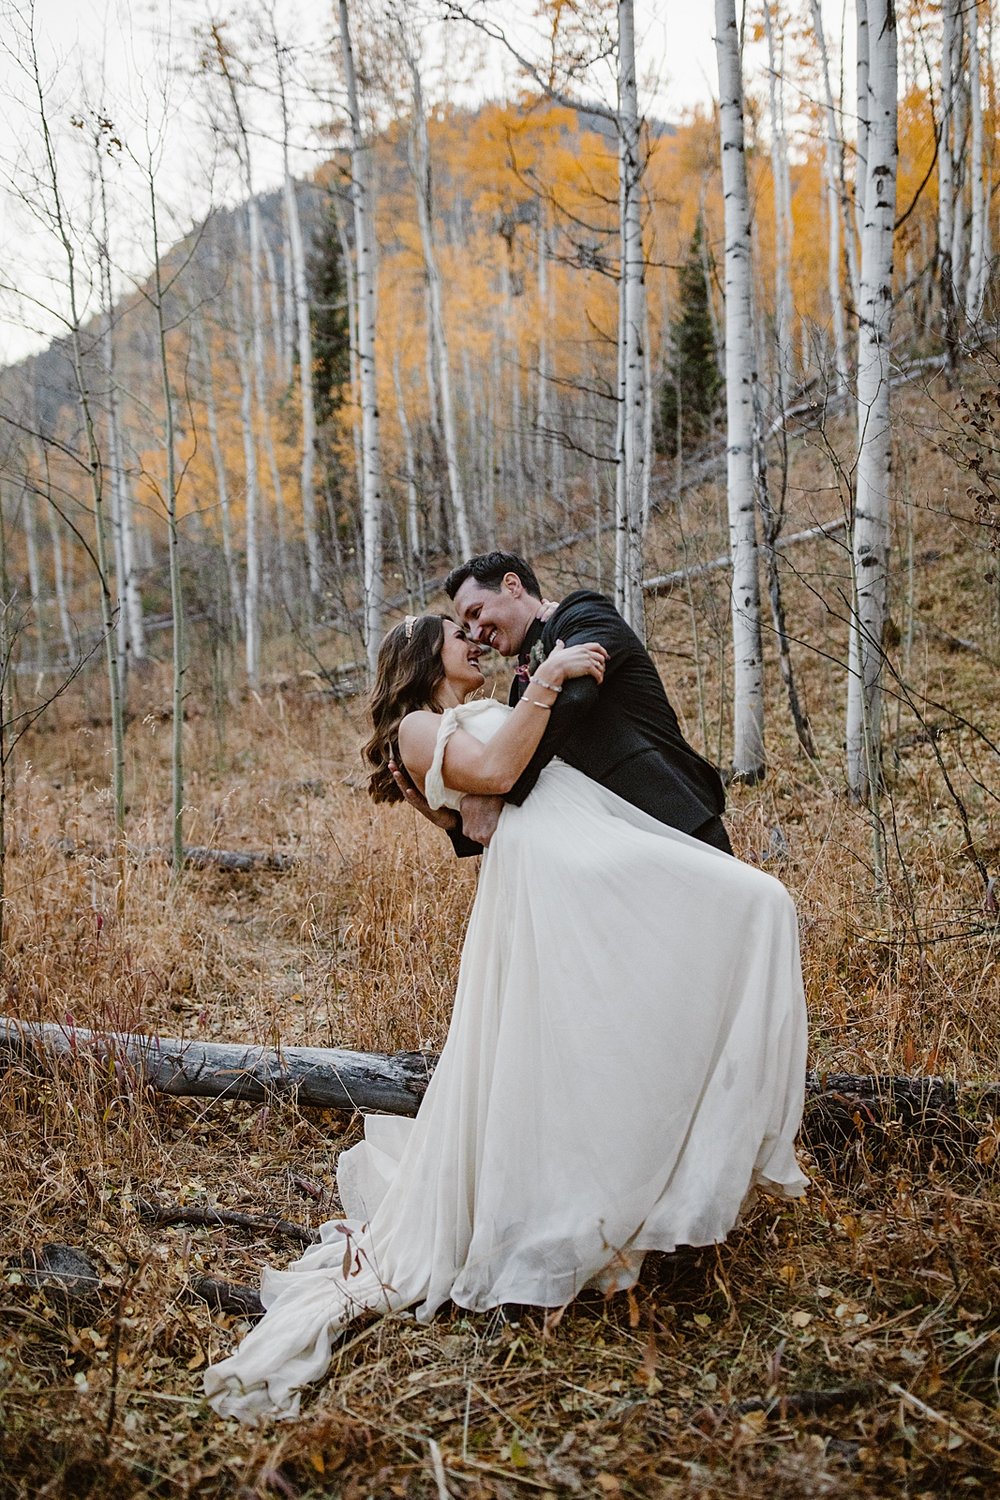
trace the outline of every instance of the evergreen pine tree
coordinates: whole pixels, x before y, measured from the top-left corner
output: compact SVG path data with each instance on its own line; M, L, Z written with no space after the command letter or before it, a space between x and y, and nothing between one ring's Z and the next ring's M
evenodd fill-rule
M679 435L682 450L687 450L701 442L711 429L717 413L723 381L719 371L711 321L705 273L702 221L698 219L686 262L679 270L678 311L670 326L671 358L661 392L659 448L669 456L676 456Z
M349 331L346 287L340 242L333 206L331 201L323 213L314 242L308 268L314 363L314 373L317 420L321 428L327 425L342 403L349 378Z
M342 252L333 203L330 198L322 212L307 265L313 354L314 392L317 428L316 452L322 475L322 487L327 497L326 514L320 524L321 532L341 529L342 466L337 438L336 417L349 389L350 375L349 315Z

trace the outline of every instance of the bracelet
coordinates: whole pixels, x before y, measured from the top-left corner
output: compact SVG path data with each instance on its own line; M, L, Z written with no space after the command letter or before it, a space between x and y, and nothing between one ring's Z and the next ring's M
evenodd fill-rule
M536 684L546 690L559 694L562 690L562 685L547 682L539 677L536 676L529 678L529 682Z
M551 711L552 705L543 703L537 700L529 699L522 699L530 705L537 707L545 711Z

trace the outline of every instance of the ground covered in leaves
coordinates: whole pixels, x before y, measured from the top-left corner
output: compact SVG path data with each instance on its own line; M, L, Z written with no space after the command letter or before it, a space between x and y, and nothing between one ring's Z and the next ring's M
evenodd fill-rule
M651 1259L634 1296L580 1299L558 1315L514 1307L482 1318L452 1312L424 1328L405 1315L354 1327L297 1422L250 1433L214 1417L200 1398L201 1370L232 1347L247 1324L193 1294L199 1276L256 1285L262 1263L286 1263L300 1248L276 1229L151 1224L143 1204L228 1208L312 1228L336 1213L335 1159L360 1122L276 1100L266 1105L164 1098L79 1056L48 1069L12 1057L0 1074L0 1179L3 1185L0 1375L0 1497L369 1497L678 1496L994 1495L1000 1482L1000 1307L996 1119L970 1102L961 1128L932 1115L886 1120L848 1098L833 1115L810 1105L802 1146L812 1190L794 1206L761 1200L723 1247ZM193 869L176 881L156 852L168 841L168 680L163 666L131 684L129 886L119 915L110 846L106 712L98 673L80 680L19 746L10 793L3 1012L24 1019L205 1038L415 1050L441 1047L476 873L408 812L372 808L359 783L360 704L330 699L289 646L265 687L250 697L195 660L185 733L189 843L292 855L287 869L238 875ZM845 554L830 538L782 554L794 658L818 747L814 762L797 751L771 654L768 781L732 790L730 821L739 853L780 873L798 902L815 1069L870 1074L940 1074L964 1084L1000 1079L997 900L982 876L997 872L997 671L1000 637L996 575L947 458L925 432L944 423L945 392L929 405L911 398L898 434L900 573L894 588L885 796L878 812L886 878L875 879L872 818L841 797ZM692 738L712 755L726 742L725 579L712 574L650 606L653 648ZM829 519L839 493L819 440L804 436L790 476L788 530ZM684 544L703 558L720 551L718 497L710 485L686 504ZM545 559L553 594L591 575L581 549ZM44 1275L56 1244L86 1256L97 1284ZM650 569L677 566L677 526L665 515L654 528Z

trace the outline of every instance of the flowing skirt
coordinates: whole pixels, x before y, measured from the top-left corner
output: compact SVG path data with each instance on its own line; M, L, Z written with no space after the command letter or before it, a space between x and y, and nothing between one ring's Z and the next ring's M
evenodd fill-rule
M286 1271L265 1271L261 1295L267 1312L233 1355L206 1371L205 1388L218 1412L249 1422L297 1414L301 1388L326 1372L334 1339L358 1312L416 1306L416 1317L428 1321L447 1300L476 1311L508 1303L561 1307L588 1285L610 1290L634 1284L645 1252L722 1241L755 1188L794 1198L806 1186L793 1151L804 1095L806 1029L795 909L775 878L665 826L562 762L546 767L525 806L507 805L482 864L447 1042L416 1119L368 1116L364 1140L341 1156L337 1181L348 1218L323 1225L321 1240Z

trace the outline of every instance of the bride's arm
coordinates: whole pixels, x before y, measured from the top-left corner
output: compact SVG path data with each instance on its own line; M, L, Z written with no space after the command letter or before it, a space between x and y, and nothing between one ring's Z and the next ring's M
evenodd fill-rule
M446 745L442 773L447 785L455 791L485 795L499 795L509 790L529 762L542 737L551 710L564 681L587 675L602 681L606 654L604 648L594 642L555 649L533 676L521 700L492 738L484 744L462 728L456 730ZM425 710L408 715L399 726L399 747L406 769L421 788L433 758L441 722L440 715Z

